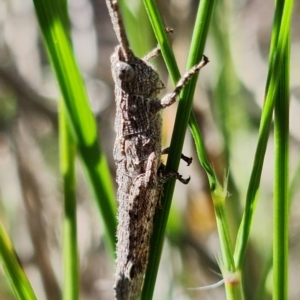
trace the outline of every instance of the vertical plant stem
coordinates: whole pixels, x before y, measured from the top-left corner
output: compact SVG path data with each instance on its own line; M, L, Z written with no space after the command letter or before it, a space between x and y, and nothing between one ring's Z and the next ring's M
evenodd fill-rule
M63 255L64 277L63 300L75 300L79 298L79 283L78 264L77 241L76 197L75 168L75 161L76 147L70 132L68 123L66 118L66 114L63 101L61 99L59 102L60 111L59 109L59 126L60 148L60 156L61 172L63 181L64 203L63 237Z
M63 98L68 122L85 170L89 185L92 192L103 221L105 232L106 244L112 256L114 256L115 250L116 215L115 210L116 207L114 199L113 187L107 161L99 145L98 135L96 122L89 105L87 93L75 59L68 31L66 27L66 10L64 1L56 0L33 0L39 23L43 36L48 55L54 71Z
M241 276L240 271L236 269L233 253L233 248L230 233L229 225L227 216L226 212L225 203L227 195L227 180L226 178L223 189L219 183L218 183L215 190L211 193L213 201L216 217L218 231L219 235L222 254L222 260L220 261L220 265L225 284L226 295L228 300L240 300L244 299L242 287Z
M284 66L286 48L289 42L290 24L293 4L293 0L285 1L276 1L276 9L273 30L270 55L269 72L267 82L265 102L263 108L259 132L258 144L256 149L254 162L247 193L245 211L241 225L239 229L235 251L235 259L238 269L242 268L251 227L254 212L257 200L257 196L266 149L268 140L275 98L278 92L279 83L282 75L281 71Z
M279 83L277 96L275 100L274 136L275 138L275 162L274 195L274 215L273 258L273 300L283 300L288 299L288 262L289 220L289 192L288 188L289 184L289 178L288 174L289 166L289 66L290 50L289 43L286 47L284 64L281 71L282 73L281 79Z
M12 243L1 222L0 223L0 259L6 275L11 284L16 296L20 300L37 300L36 296L25 273Z
M148 266L142 295L142 299L152 299L158 268L163 246L163 242L175 184L175 180L169 180L164 187L164 195L161 202L163 206L162 210L157 211L155 219L154 230L151 243ZM177 113L170 148L170 152L167 163L166 172L173 171L178 169L184 138L192 106L192 101L196 83L197 76L194 76L183 90L181 94ZM167 37L163 23L156 6L153 0L143 0L157 40L160 46L163 57L172 80L176 84L180 78L180 74L176 62L174 55ZM203 53L213 7L215 1L207 1L203 0L200 3L195 26L195 30L193 35L188 63L188 69L200 61Z
M214 171L209 162L206 153L205 144L199 127L197 123L197 121L193 112L191 112L189 122L189 127L191 131L191 133L193 137L196 148L198 159L201 165L205 171L208 179L211 192L212 192L216 189L218 185L220 185Z

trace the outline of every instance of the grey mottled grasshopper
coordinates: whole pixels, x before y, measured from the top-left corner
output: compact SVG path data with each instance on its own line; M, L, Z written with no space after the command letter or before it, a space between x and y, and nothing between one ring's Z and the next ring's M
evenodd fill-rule
M163 183L172 176L185 183L189 182L175 172L167 174L163 173L161 142L161 119L159 111L176 102L176 98L187 81L208 62L207 57L181 78L174 91L160 100L156 97L164 86L158 74L148 62L155 54L148 55L144 60L135 56L130 48L116 1L106 0L110 15L119 43L111 57L112 71L115 87L116 115L115 123L116 137L114 148L114 157L117 167L117 175L118 191L117 195L118 203L117 255L115 279L115 299L139 299L143 283L143 279L148 261L149 247L153 226L153 217L163 191ZM188 162L188 158L182 157Z

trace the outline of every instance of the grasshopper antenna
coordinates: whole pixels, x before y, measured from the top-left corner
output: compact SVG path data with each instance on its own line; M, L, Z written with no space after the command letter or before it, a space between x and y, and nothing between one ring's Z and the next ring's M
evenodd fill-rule
M128 61L130 56L132 55L132 53L130 49L129 42L127 36L125 32L125 29L120 12L118 2L115 0L106 0L106 2L110 16L113 26L115 32L119 43L120 44L126 61Z

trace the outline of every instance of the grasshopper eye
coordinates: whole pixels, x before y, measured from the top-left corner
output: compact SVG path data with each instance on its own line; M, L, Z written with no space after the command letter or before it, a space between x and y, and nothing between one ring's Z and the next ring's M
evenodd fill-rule
M116 64L117 76L118 78L123 81L131 81L135 76L135 72L133 68L128 64L124 62L119 62Z

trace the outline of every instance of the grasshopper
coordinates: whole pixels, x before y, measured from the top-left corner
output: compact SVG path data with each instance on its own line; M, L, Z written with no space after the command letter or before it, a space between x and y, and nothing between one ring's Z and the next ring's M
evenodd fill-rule
M130 48L116 0L106 0L113 26L119 43L111 57L111 68L115 86L116 117L115 122L116 139L113 153L117 168L116 180L118 184L117 200L118 204L117 251L115 282L115 296L117 300L139 299L142 290L143 280L148 261L150 240L152 234L154 215L163 192L163 184L170 178L176 178L184 183L188 183L189 179L184 179L176 172L165 174L160 155L167 153L168 149L161 150L161 130L162 122L160 114L161 110L173 104L182 89L189 79L201 69L208 61L206 57L182 77L173 92L158 100L158 94L165 87L158 74L148 62L153 57L160 51L156 49L143 59L136 57ZM183 159L189 164L192 160L182 155Z

